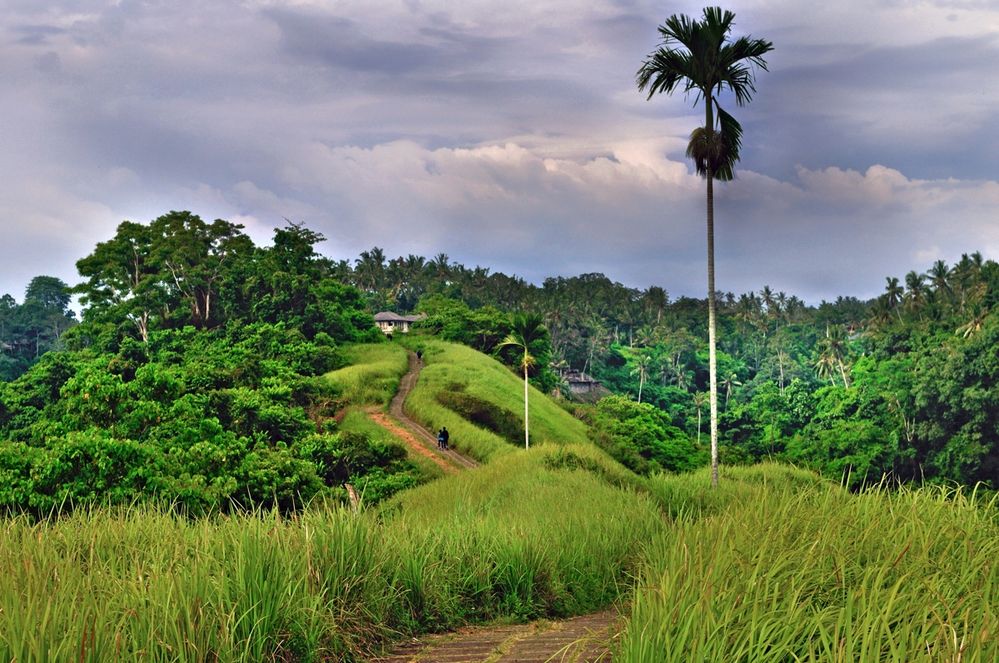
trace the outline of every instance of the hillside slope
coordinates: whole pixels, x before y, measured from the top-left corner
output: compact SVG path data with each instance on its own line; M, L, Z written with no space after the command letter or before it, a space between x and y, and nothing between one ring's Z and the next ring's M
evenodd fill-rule
M466 346L426 338L408 339L406 343L422 349L425 366L416 387L405 404L407 414L434 431L444 425L450 430L452 446L484 462L523 447L523 383L520 378L496 360ZM550 398L532 386L529 391L531 444L564 444L585 442L589 439L587 426L560 407Z

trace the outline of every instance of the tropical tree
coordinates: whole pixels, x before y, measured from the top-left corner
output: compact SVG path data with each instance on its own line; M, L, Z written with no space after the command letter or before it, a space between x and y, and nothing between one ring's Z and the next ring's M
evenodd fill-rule
M634 360L634 366L631 372L632 375L639 375L638 403L642 403L642 394L645 381L652 359L648 354L640 353Z
M845 359L848 351L847 338L842 326L835 326L827 326L825 335L816 346L819 354L816 364L816 369L820 378L829 378L834 374L832 369L838 369L842 378L845 388L850 386L845 364Z
M529 448L529 409L528 402L529 370L536 362L536 358L532 353L532 348L547 338L548 333L541 316L533 313L514 315L511 320L511 330L504 340L499 343L498 348L513 347L523 352L519 362L524 378L524 415L525 449Z
M679 89L695 93L695 101L704 100L705 124L692 132L686 154L694 160L696 172L706 178L708 288L709 394L711 417L711 449L712 485L718 485L717 438L718 434L716 334L716 296L714 266L714 225L713 180L726 181L733 179L735 165L739 158L742 130L740 124L719 105L718 97L726 87L734 94L736 103L741 106L749 102L755 90L753 65L766 70L767 64L763 56L774 48L771 42L746 36L732 41L728 38L736 15L717 7L704 8L702 21L683 15L672 15L658 28L662 39L659 49L650 54L636 74L639 91L648 90L648 100L658 93L671 93Z
M696 409L697 415L697 444L700 445L702 418L702 408L708 404L708 398L706 392L696 392L693 396L693 403Z
M886 289L884 295L886 299L886 303L890 310L894 310L898 316L901 321L901 314L899 310L899 306L903 300L904 290L900 284L898 277L886 277Z

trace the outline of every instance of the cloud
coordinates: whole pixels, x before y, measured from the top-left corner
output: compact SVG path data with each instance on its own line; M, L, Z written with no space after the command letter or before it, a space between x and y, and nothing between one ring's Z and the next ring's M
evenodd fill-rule
M683 94L646 101L634 86L635 70L659 39L655 28L667 12L659 1L630 0L582 5L574 0L489 2L429 0L343 1L183 0L167 3L9 0L0 19L0 103L4 108L4 149L0 154L3 247L0 291L18 292L38 271L72 275L72 266L124 218L148 220L170 209L188 207L203 216L239 219L259 243L286 217L313 226L331 238L324 250L346 259L377 243L392 253L437 253L538 279L554 274L600 271L638 287L658 282L676 294L704 291L704 191L682 154L690 131L703 116ZM999 56L999 13L994 3L968 1L796 3L748 0L739 6L736 29L774 40L776 47L752 105L741 109L722 99L746 127L744 156L737 181L718 187L719 285L742 291L767 284L814 299L842 294L873 294L886 274L923 268L932 251L948 261L976 248L999 257L996 217L999 132L990 117L999 100L991 69ZM668 10L699 14L702 5L685 0Z

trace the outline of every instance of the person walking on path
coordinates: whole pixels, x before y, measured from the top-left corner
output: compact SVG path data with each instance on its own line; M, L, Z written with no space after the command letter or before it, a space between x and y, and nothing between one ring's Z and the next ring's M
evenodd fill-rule
M443 450L447 450L449 447L449 433L446 427L442 427L438 435L438 446Z

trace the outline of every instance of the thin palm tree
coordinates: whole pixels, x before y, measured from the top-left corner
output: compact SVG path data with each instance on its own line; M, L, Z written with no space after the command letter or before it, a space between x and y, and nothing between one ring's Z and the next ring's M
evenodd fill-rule
M753 65L766 70L767 64L763 56L774 48L771 42L744 36L730 42L729 37L735 17L733 13L717 7L704 8L702 21L683 15L672 15L658 28L662 40L659 48L648 56L635 77L639 90L648 90L648 100L658 93L671 93L679 89L695 93L695 101L704 100L705 124L692 132L686 154L694 160L696 172L706 178L708 290L709 374L709 396L711 416L711 449L712 485L718 484L717 438L718 434L716 341L716 296L714 266L714 209L713 180L728 181L734 178L734 167L739 158L742 130L738 122L719 106L718 96L726 87L734 94L736 103L741 106L749 102L755 90Z
M532 348L547 337L548 333L541 316L533 313L514 315L511 321L511 331L497 347L515 347L523 353L520 363L524 378L524 415L525 449L529 448L529 409L528 404L529 368L536 364L536 359L532 352Z
M697 412L697 444L700 445L702 417L702 409L708 402L707 394L703 392L696 392L693 396L693 403Z
M846 370L845 361L848 350L848 341L842 326L837 325L831 326L827 325L825 337L820 340L817 346L819 356L816 367L820 377L828 377L834 368L838 368L845 388L849 388L850 384Z
M638 395L638 403L642 403L642 394L644 384L652 359L648 354L643 354L635 357L635 365L631 372L632 375L638 375L640 379Z

